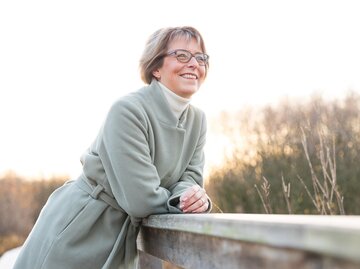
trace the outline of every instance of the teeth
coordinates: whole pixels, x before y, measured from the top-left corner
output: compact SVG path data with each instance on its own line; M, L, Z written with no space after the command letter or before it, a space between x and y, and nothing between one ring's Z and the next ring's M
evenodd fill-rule
M183 74L182 77L190 79L196 79L197 77L195 75L191 74Z

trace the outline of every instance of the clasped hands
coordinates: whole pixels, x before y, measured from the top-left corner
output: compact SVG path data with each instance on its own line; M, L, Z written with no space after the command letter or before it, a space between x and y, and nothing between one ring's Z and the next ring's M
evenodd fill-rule
M209 207L209 199L204 189L197 185L196 185L189 187L180 197L180 209L185 213L201 213L206 211Z

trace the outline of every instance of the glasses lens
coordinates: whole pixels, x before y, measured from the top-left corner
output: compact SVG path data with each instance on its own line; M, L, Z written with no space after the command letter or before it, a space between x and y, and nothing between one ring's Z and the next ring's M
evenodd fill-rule
M187 51L183 50L179 50L177 51L176 52L176 57L178 61L185 63L189 62L191 57L192 57L191 53Z
M206 65L207 61L207 55L203 54L197 54L196 53L195 58L199 64L199 65L203 66Z

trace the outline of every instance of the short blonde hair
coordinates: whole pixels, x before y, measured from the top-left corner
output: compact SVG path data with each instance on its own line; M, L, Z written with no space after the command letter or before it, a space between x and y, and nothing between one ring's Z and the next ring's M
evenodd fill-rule
M199 31L192 27L185 26L183 27L172 27L162 28L154 32L149 38L146 44L142 55L140 59L140 70L141 78L145 83L150 84L153 78L153 71L159 68L163 65L163 59L167 52L169 43L170 43L177 38L183 37L190 41L193 37L198 43L203 53L207 53L206 52L204 41ZM206 74L209 67L208 62L205 67L206 69Z

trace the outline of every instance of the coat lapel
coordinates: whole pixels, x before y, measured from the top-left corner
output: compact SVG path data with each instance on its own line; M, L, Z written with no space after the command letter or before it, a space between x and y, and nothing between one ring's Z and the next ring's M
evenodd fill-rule
M183 122L185 121L188 109L188 107L179 119L177 119L171 110L167 101L157 81L153 80L149 86L144 88L144 93L147 98L146 109L152 112L147 114L152 116L150 119L150 124L153 134L151 138L153 142L150 148L154 163L157 167L158 173L161 179L161 185L166 186L179 178L180 171L182 170L182 165L179 160L182 158L185 139L186 129L183 128Z

